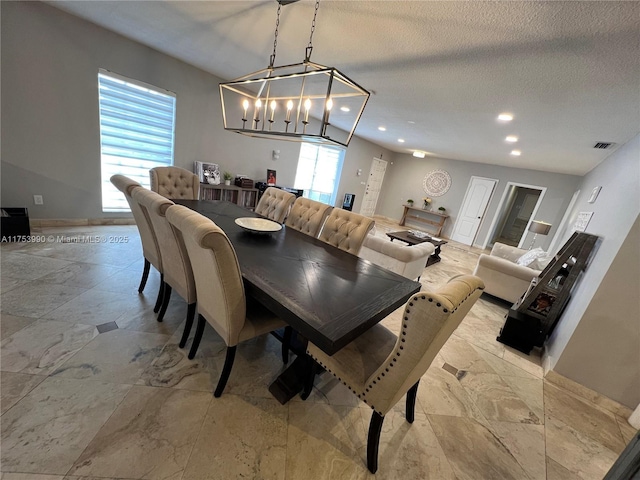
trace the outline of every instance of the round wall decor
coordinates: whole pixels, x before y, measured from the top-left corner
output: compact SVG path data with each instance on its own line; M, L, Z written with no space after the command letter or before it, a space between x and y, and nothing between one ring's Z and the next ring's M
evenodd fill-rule
M428 173L423 180L423 188L426 194L430 196L437 197L444 195L449 189L451 185L451 178L447 171L441 170L435 170Z

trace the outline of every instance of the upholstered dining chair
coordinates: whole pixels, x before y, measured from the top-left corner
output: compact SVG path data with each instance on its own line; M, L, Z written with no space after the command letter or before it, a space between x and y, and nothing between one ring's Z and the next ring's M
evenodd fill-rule
M261 197L255 209L255 212L261 215L279 223L283 223L289 211L289 209L295 199L295 195L280 189L273 187L268 187Z
M369 231L373 228L375 223L373 219L358 214L350 211L336 208L332 210L326 220L318 237L321 240L354 255L358 255L364 241Z
M313 237L317 237L326 219L333 207L329 205L299 196L295 200L287 217L285 224L288 227L302 232Z
M235 250L225 233L212 221L196 212L179 205L173 205L166 210L166 218L182 235L190 260L195 280L197 295L198 322L194 339L189 355L190 360L194 357L203 334L205 322L209 323L222 338L227 346L225 363L221 375L214 393L214 397L220 397L228 380L233 365L237 345L241 342L268 333L285 326L284 322L258 303L246 298L242 277Z
M137 292L142 293L146 285L151 266L152 264L161 275L160 287L154 308L154 312L158 312L161 306L164 291L163 270L162 259L156 236L147 214L132 197L132 193L135 189L144 188L137 182L123 175L114 175L109 179L113 185L124 194L129 205L139 232L143 250L144 262L143 272L140 284Z
M482 280L476 276L466 275L453 278L436 292L421 291L410 298L405 307L401 329L397 335L382 325L377 324L331 357L310 342L306 351L316 363L336 377L373 410L368 433L367 456L367 468L373 473L377 471L379 439L385 414L406 394L406 420L413 424L416 396L420 379L426 371L444 344L480 296L484 288ZM317 364L313 363L301 398L306 399L311 391Z
M174 202L154 192L144 189L134 189L133 198L146 211L155 231L163 260L164 278L165 285L162 305L157 318L160 323L163 319L168 306L172 291L175 290L188 304L185 328L179 345L183 349L189 336L196 310L196 294L195 283L192 270L187 251L180 233L171 226L165 216L166 211Z
M200 183L197 175L183 168L172 166L167 167L156 167L149 170L151 190L167 198L174 199L197 200L199 197Z

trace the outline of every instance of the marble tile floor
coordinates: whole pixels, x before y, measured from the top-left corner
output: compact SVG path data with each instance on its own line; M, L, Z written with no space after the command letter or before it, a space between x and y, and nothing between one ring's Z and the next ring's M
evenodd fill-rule
M369 409L328 374L318 378L311 396L305 403L297 397L282 407L266 389L282 369L278 341L267 335L239 346L233 371L223 396L216 400L211 393L224 363L225 343L208 327L196 358L192 362L178 346L187 304L174 296L163 323L156 322L152 309L159 284L159 275L153 272L142 296L136 292L142 269L141 246L134 226L41 227L39 232L55 240L38 244L3 244L1 248L1 342L0 349L1 439L0 480L79 480L146 479L179 480L247 478L299 479L372 478L365 465ZM544 379L539 357L521 354L495 341L508 306L483 296L449 340L423 378L418 393L415 423L405 422L402 401L386 417L381 438L378 479L600 479L635 433L624 418L625 408L609 408L613 402L584 397ZM472 272L479 251L451 243L442 247L442 261L425 270L421 279L425 289L436 289L454 275ZM383 321L390 329L400 326L400 309ZM378 219L377 236L399 226ZM91 236L107 238L107 243L73 242ZM108 238L127 238L126 242L108 243Z

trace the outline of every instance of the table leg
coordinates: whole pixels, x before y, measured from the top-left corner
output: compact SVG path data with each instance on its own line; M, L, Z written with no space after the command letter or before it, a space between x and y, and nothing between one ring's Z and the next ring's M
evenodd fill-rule
M297 356L288 368L278 376L274 382L269 387L269 391L280 403L284 405L297 394L303 390L308 371L311 365L312 359L306 353Z

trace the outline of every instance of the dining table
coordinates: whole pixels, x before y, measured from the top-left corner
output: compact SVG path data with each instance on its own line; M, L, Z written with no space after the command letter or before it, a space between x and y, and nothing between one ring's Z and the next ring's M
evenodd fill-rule
M310 341L331 356L401 306L421 288L420 284L285 225L279 231L267 233L249 231L236 223L236 219L263 217L232 202L209 200L191 200L175 199L174 203L183 205L210 219L225 232L236 252L247 295L258 301L289 325L306 341ZM302 389L304 369L308 360L304 351L297 351L297 358L270 387L270 392L283 404Z

